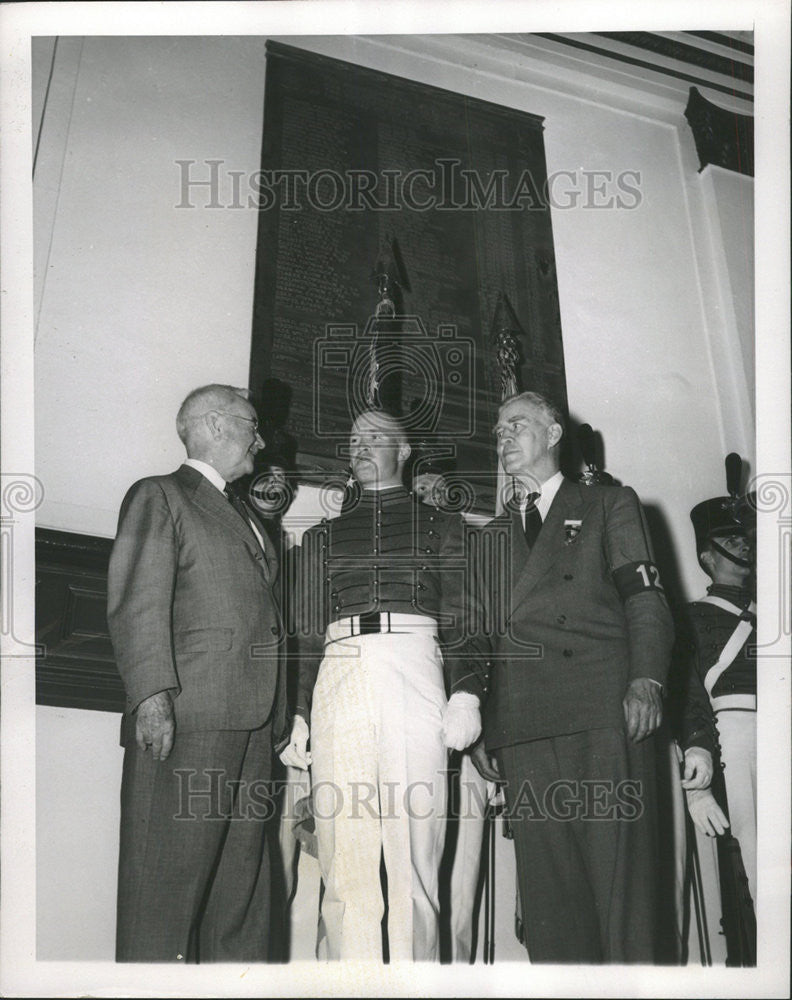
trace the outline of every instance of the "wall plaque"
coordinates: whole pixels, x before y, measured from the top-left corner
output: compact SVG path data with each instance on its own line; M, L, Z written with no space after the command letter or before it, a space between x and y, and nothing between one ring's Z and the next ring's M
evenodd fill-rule
M469 506L483 512L494 512L496 461L492 432L502 388L495 355L506 315L514 329L520 388L546 392L566 407L564 363L541 117L268 41L262 161L258 189L259 221L250 382L264 425L282 423L286 414L274 412L266 380L277 379L291 387L288 425L298 442L298 460L303 477L346 467L345 445L352 419L364 404L370 360L375 356L380 377L380 402L405 415L414 445L453 458L457 476L470 484ZM384 277L396 319L373 319Z

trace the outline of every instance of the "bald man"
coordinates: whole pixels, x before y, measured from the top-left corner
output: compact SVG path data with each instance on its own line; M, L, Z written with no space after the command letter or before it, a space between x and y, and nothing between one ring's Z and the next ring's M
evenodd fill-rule
M117 663L127 693L121 740L125 749L121 795L121 825L116 960L156 962L263 961L268 957L270 887L267 832L273 809L269 789L273 731L279 737L284 726L285 686L280 680L281 618L275 597L278 571L277 553L251 510L231 490L228 484L253 470L253 456L264 445L258 434L256 414L244 390L216 383L192 391L179 409L176 425L187 454L186 462L173 474L143 479L132 486L123 501L108 574L108 623Z
M280 759L289 765L307 767L311 761L320 868L325 886L321 917L328 958L383 959L382 920L385 908L380 881L381 857L387 876L387 941L390 960L435 960L438 956L438 878L445 833L447 748L464 749L480 734L479 702L472 679L479 667L476 640L464 633L477 599L466 565L462 517L414 503L401 479L410 448L400 423L382 411L368 411L356 418L350 437L351 466L363 491L339 517L308 530L302 544L300 606L317 613L304 621L296 715L290 744Z

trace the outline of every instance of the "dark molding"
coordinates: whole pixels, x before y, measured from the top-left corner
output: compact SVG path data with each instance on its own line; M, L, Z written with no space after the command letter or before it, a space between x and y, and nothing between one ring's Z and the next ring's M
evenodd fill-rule
M112 540L93 536L39 528L36 532L36 642L42 649L36 660L36 702L43 705L122 712L125 701L123 685L116 667L106 622L107 570Z
M319 54L299 47L268 39L264 45L268 61L274 57L285 60L295 61L302 65L315 65L320 71L337 72L340 65L345 65L363 80L368 80L372 86L382 86L383 79L390 80L402 90L414 93L418 99L427 100L427 92L431 92L432 100L437 101L445 100L457 104L462 100L471 111L477 109L488 114L503 116L511 120L515 114L514 109L489 101L461 94L457 91L426 84L380 70L367 67L338 58ZM519 113L525 123L529 123L538 130L543 130L544 116L522 111Z
M685 63L691 66L732 78L741 85L748 84L752 85L754 81L754 70L751 64L741 61L734 56L722 55L651 32L629 31L627 32L597 32L597 36L609 39Z
M751 116L740 115L732 111L718 107L703 97L696 87L691 87L687 106L684 113L691 129L700 163L700 170L711 164L749 176L754 176L754 122Z
M690 31L685 34L701 38L753 57L754 53L754 45L734 38L729 35L720 32L710 31Z
M537 32L537 36L584 51L588 51L621 63L635 66L691 83L740 98L752 103L753 95L750 91L710 81L701 76L686 72L676 67L664 66L620 52L561 34ZM590 38L597 38L593 33Z

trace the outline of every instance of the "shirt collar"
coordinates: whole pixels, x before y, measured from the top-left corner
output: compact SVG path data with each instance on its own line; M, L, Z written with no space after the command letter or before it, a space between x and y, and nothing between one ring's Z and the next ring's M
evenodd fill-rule
M194 458L186 458L184 464L193 468L200 473L214 486L221 492L225 492L226 481L220 475L214 467L204 462Z
M551 505L563 481L563 473L559 470L540 486L541 491L540 495L536 503L536 507L543 521L545 520L549 511ZM521 512L525 513L526 501L523 500L520 506Z

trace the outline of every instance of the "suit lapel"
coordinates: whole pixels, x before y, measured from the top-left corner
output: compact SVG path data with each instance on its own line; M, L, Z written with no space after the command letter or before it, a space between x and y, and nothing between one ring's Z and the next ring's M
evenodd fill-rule
M251 527L245 524L244 520L224 495L197 470L183 464L178 471L179 476L194 487L192 498L194 503L204 511L219 520L241 540L255 556L261 555L261 549ZM267 579L272 579L274 575L268 564L272 548L271 543L268 551L265 546L264 558L258 560Z
M583 504L579 488L568 480L564 479L552 503L537 539L529 555L523 532L519 512L517 516L517 530L513 531L512 555L516 563L521 557L525 560L514 581L511 604L513 609L522 603L545 574L550 569L561 552L566 540L564 520L581 519ZM520 548L520 535L522 539L522 552Z

